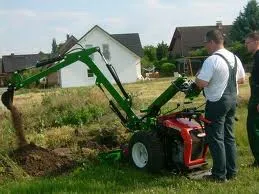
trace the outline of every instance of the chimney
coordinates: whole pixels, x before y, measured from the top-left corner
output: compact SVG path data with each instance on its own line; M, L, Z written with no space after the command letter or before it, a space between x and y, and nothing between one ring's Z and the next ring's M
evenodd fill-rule
M217 29L221 30L222 28L222 21L216 21L216 25Z

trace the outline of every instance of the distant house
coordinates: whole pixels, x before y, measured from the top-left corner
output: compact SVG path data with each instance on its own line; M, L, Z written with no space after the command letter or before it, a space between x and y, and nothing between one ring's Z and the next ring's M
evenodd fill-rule
M229 33L232 26L233 25L222 25L222 21L218 21L215 26L194 26L180 27L176 27L175 31L171 40L170 46L169 47L169 51L172 56L184 57L189 56L189 52L204 47L204 41L206 33L211 30L216 29L222 30L223 33L226 37L226 43L228 43L229 39Z
M143 55L142 44L141 46L140 38L138 33L120 34L110 34L98 26L96 25L81 38L78 40L73 36L67 36L67 39L65 43L59 45L58 50L58 55L63 55L67 52L79 47L79 44L85 48L94 47L99 46L105 57L114 67L123 84L124 83L134 82L141 77L141 58ZM95 76L88 66L79 61L75 62L75 63L47 76L47 81L48 85L58 85L62 87L74 87L91 85L95 84ZM14 55L14 54L3 56L2 61L4 72L9 73L32 67L41 59L50 57L51 54L44 55L44 53L38 53L40 54L20 55ZM97 53L92 56L92 59L110 81L114 82L106 67L98 54Z
M180 27L176 27L175 31L171 40L171 42L169 48L169 53L171 56L179 58L177 61L178 61L177 66L177 72L182 73L184 73L190 75L194 75L200 69L201 65L205 58L204 56L192 58L188 58L190 57L190 51L193 51L204 47L204 42L206 33L211 30L217 29L221 30L223 34L225 37L225 44L227 45L229 42L229 33L232 26L233 25L222 25L222 21L217 21L215 26L194 26Z
M99 46L108 62L113 65L122 83L136 82L137 78L141 77L141 57L143 56L143 52L140 40L138 33L122 34L110 34L104 30L100 27L96 25L91 29L82 37L77 42L85 48ZM79 61L78 61L73 64L66 67L60 70L60 82L61 87L73 87L91 85L95 83L96 78L92 71L88 67L88 66ZM114 82L113 78L108 71L103 61L98 53L95 53L92 58L95 63L101 70L109 81ZM76 43L70 50L80 47Z
M29 68L33 67L40 59L42 55L42 53L36 54L17 55L16 55L12 53L11 55L6 55L2 56L1 64L0 77L0 85L1 87L5 85L6 80L9 74L14 73L12 72L18 71Z
M18 55L14 55L13 53L10 55L6 55L2 56L3 73L9 73L28 68L35 66L35 65L40 59L40 54L34 54Z
M71 36L67 35L67 37L66 42L59 45L58 49L58 53L59 55L63 55L76 44L78 40L72 35ZM47 76L47 84L50 85L56 85L60 86L61 84L61 78L60 71L53 73Z
M2 58L0 58L0 87L1 87L5 86L7 79L7 74L5 73L3 73L3 69Z

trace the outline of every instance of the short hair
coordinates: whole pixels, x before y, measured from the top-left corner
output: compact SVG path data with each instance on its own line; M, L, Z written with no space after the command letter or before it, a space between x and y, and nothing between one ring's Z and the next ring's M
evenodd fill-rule
M259 41L259 32L255 31L256 32L252 32L247 35L246 38L252 39L256 41Z
M206 42L213 41L217 44L223 44L224 42L224 37L223 33L219 30L211 30L207 32L206 35L205 40Z

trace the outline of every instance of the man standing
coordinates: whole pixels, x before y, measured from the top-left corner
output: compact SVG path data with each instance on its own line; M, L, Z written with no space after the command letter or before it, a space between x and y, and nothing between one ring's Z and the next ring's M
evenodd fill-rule
M255 160L252 166L259 167L259 33L257 32L253 32L255 33L250 33L247 37L245 41L245 44L249 52L253 53L254 57L254 62L250 78L249 79L250 86L251 90L251 94L248 105L247 127L247 130L250 147Z
M237 83L243 83L245 78L245 73L240 59L232 53L224 48L224 37L220 30L213 30L206 33L205 47L211 56L206 59L203 64L201 70L197 76L195 83L200 89L204 88L204 92L206 100L205 117L212 122L206 126L205 125L206 138L211 154L213 161L213 165L211 175L204 176L204 179L215 181L224 181L233 178L237 174L236 159L236 147L235 138L233 132L233 125L237 101Z

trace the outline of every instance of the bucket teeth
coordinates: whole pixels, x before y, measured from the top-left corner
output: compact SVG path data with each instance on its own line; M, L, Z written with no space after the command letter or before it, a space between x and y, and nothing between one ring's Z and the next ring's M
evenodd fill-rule
M13 98L14 92L13 90L8 90L2 94L1 98L2 102L7 108L8 109L10 110L12 106L13 102Z

